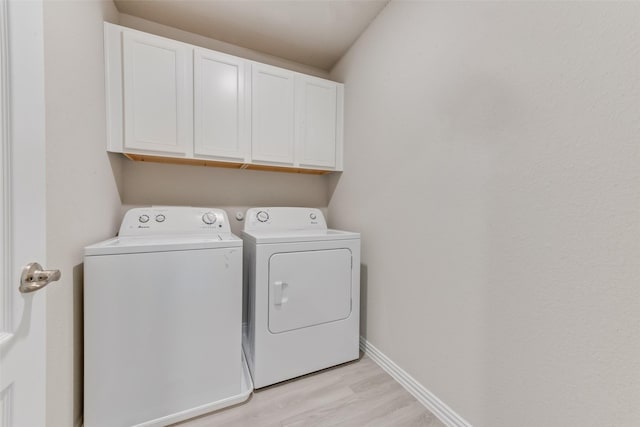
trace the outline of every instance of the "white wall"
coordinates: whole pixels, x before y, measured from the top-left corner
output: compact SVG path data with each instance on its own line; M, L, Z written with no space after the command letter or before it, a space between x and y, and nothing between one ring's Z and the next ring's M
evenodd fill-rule
M106 152L103 47L103 20L117 22L118 14L111 1L46 1L44 5L45 71L47 172L47 267L62 269L62 280L47 287L47 425L51 427L74 426L82 413L82 278L83 246L113 236L119 224L121 204L117 184L120 179L121 159L115 156L109 157Z
M375 345L476 427L640 426L640 192L640 3L600 2L391 2L333 70L332 76L345 82L345 173L331 180L330 225L362 232L364 305L363 333Z
M162 164L143 162L135 162L125 159L123 174L123 194L125 210L134 206L163 205L177 205L219 207L226 210L234 233L241 234L244 222L235 221L235 214L239 211L245 212L247 208L257 206L300 206L326 208L328 201L327 178L322 176L290 173L241 170L196 166Z

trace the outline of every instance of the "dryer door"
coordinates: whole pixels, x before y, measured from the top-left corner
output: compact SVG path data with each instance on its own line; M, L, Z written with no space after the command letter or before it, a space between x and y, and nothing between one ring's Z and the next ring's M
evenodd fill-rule
M273 333L279 333L344 319L350 315L352 300L351 294L352 256L350 249L331 249L310 251L279 253L271 255L269 263L269 330Z

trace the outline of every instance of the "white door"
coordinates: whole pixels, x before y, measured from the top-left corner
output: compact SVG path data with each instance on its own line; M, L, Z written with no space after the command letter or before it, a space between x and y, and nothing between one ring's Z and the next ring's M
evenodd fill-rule
M204 49L195 49L194 54L194 152L195 156L206 156L219 157L239 161L244 161L247 154L248 143L245 120L245 61L236 57Z
M280 68L254 63L252 67L252 156L252 161L258 161L287 164L294 164L294 73Z
M352 254L348 248L339 249L278 253L271 256L269 260L269 331L274 334L317 325L347 318L351 314Z
M0 213L2 240L0 262L0 426L28 427L45 425L45 290L22 294L18 289L22 266L35 261L45 263L45 157L42 1L25 2L0 0L0 88L1 92L0 113L0 137L2 144L1 163L2 161Z
M159 154L185 154L193 142L192 103L193 90L192 61L192 50L189 46L167 39L138 32L123 32L124 121L124 149L141 150L155 152Z
M337 122L337 83L309 76L298 75L296 79L296 119L297 127L296 144L296 162L302 166L312 166L326 168L334 168L336 164Z

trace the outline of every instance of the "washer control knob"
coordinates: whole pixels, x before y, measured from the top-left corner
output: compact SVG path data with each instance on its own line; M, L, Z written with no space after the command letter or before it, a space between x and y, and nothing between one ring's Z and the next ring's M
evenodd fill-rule
M202 215L202 221L206 224L210 225L215 223L217 219L215 213L211 212L207 212Z
M265 211L259 211L256 216L259 221L261 222L265 222L269 220L269 214Z
M157 214L155 218L156 222L164 222L166 218L165 215L161 214Z
M142 223L147 223L149 220L149 216L145 214L144 214L139 217L139 222Z
M314 220L318 217L317 216L315 213L311 213L310 215L310 219L313 220Z

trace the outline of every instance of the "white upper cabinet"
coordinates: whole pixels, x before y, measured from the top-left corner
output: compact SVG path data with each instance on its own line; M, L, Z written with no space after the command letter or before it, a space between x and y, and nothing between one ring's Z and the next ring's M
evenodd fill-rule
M186 155L187 148L192 142L192 88L191 49L184 44L138 32L124 32L123 37L123 70L124 88L123 92L124 108L124 148Z
M334 82L299 74L296 78L296 161L301 166L312 166L332 168L336 168L336 149L338 144L337 133L338 125L337 121L338 87Z
M282 69L261 64L254 63L252 67L252 124L251 128L252 134L251 154L252 160L280 163L294 165L294 89L295 81L293 72Z
M194 155L199 156L211 156L244 161L248 154L248 136L245 109L245 75L246 61L236 57L204 49L194 49Z
M133 159L243 168L319 173L342 170L343 134L343 84L248 60L112 24L105 22L105 83L107 103L107 150L124 154Z

